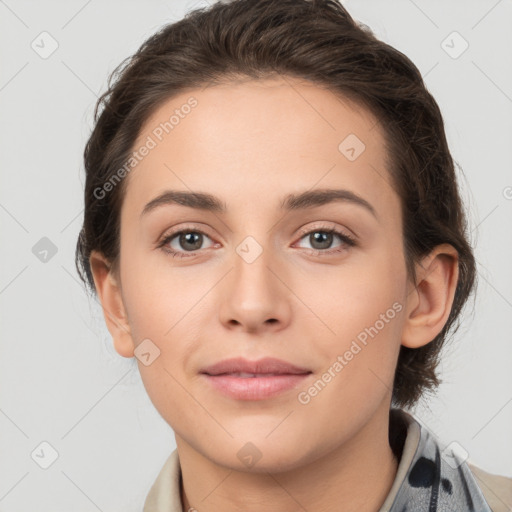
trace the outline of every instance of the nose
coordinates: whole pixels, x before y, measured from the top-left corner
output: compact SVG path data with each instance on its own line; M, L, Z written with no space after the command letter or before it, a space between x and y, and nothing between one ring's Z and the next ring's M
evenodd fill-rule
M256 258L254 252L255 248L248 245L248 251L244 252L243 244L233 259L233 268L226 278L221 291L219 316L221 321L226 328L252 333L281 330L287 326L290 320L291 312L291 292L285 283L286 279L284 267L275 259L271 258L270 250L263 250ZM246 257L248 253L251 257Z

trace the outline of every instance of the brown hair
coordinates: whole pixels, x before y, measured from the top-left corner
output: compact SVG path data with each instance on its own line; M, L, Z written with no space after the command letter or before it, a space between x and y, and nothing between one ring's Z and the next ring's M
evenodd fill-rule
M405 55L376 38L366 26L356 22L336 0L235 0L228 2L218 2L210 7L189 12L181 21L166 25L144 42L134 55L124 60L109 77L108 89L98 100L94 114L95 126L85 148L84 159L86 175L84 220L76 248L76 265L81 279L95 292L89 261L91 250L98 250L111 262L113 271L118 269L119 253L120 213L126 179L107 193L97 193L129 159L142 125L162 103L178 93L210 84L226 83L238 77L257 79L284 75L308 80L365 106L376 116L383 128L389 159L387 165L395 190L401 199L404 248L409 279L416 280L414 264L440 243L450 243L459 253L459 276L451 312L441 332L428 345L415 349L401 346L394 380L393 403L399 407L413 406L427 390L433 391L440 383L436 371L440 353L450 328L458 329L456 321L476 282L475 261L467 236L466 220L459 195L453 161L448 148L443 121L438 105L426 88L419 70Z

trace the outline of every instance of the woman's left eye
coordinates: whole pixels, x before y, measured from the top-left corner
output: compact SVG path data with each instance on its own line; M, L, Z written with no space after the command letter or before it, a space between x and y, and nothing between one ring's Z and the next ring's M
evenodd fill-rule
M330 227L325 228L321 227L301 233L301 240L308 237L309 242L318 246L310 248L315 251L315 255L328 255L344 251L349 247L355 246L356 242L354 238L347 234ZM195 252L199 251L202 247L205 237L211 240L210 237L200 230L185 229L174 233L164 238L158 247L175 257L181 258L195 256ZM331 246L334 237L338 237L342 243L338 247L331 249L327 246ZM173 243L182 247L173 247ZM186 254L188 252L193 254Z
M345 233L330 227L320 227L302 233L301 240L307 237L310 244L312 243L320 247L311 247L315 251L315 255L329 255L347 250L347 247L352 247L356 245L355 239L351 236ZM337 247L333 249L330 249L326 246L331 246L334 237L338 237L342 243Z

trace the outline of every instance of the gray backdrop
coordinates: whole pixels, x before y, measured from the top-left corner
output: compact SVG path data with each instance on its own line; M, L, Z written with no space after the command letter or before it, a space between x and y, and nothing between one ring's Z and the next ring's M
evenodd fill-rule
M173 433L150 403L133 362L116 354L97 302L88 300L74 269L74 249L82 218L83 148L92 125L93 106L114 67L163 24L178 19L191 8L208 5L203 1L50 1L0 0L0 116L1 164L0 217L2 240L0 275L1 340L0 375L0 511L141 511L145 496L168 455L175 447ZM465 173L461 177L464 197L468 205L478 263L479 291L473 315L469 307L463 324L445 354L441 376L444 381L436 398L415 413L446 444L456 442L468 452L470 460L488 471L512 476L512 138L512 1L352 0L344 2L354 17L371 27L377 35L409 56L419 68L443 112L452 154Z

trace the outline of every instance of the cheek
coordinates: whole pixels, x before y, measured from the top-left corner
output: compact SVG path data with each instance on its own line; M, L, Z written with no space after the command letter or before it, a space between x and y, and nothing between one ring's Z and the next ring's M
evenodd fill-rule
M320 286L310 290L308 297L308 305L329 329L328 335L319 337L316 349L322 355L326 369L337 376L331 380L338 382L332 386L341 404L349 400L351 396L374 396L376 387L385 393L392 388L395 368L400 347L403 326L405 306L403 291L406 284L405 266L398 253L391 251L373 254L361 259L349 269L340 266L337 272L330 273L329 279L316 277ZM330 379L329 375L325 375L326 380Z
M204 314L204 309L208 303L208 293L217 280L207 270L201 271L192 267L173 268L164 256L152 257L152 264L148 264L148 254L137 256L135 250L121 264L121 277L123 285L123 295L133 340L136 346L148 338L157 348L158 357L148 367L138 360L139 370L146 389L154 404L160 410L158 403L165 404L166 409L179 398L179 382L183 382L189 376L184 373L189 365L190 356L197 350L197 343L204 334L206 319L211 317Z
M305 412L314 410L315 421L319 424L325 425L330 435L337 437L340 431L350 430L352 426L368 418L384 399L392 393L395 370L400 347L404 308L399 293L392 294L392 284L383 282L379 290L373 288L373 293L369 295L365 294L366 286L359 279L360 288L358 293L354 292L347 302L340 301L338 308L329 310L330 326L336 335L320 338L316 350L325 362L316 379L309 388L303 389L299 400Z
M322 322L330 333L325 339L331 344L333 340L345 341L355 337L378 322L377 329L389 331L392 323L397 328L396 313L405 306L403 292L406 286L405 265L394 251L387 252L382 251L379 255L375 252L360 256L352 261L342 262L337 266L326 267L310 270L305 279L296 282L295 287L300 297L306 297L307 306ZM381 318L382 314L386 327L384 330Z
M140 375L147 393L154 406L169 424L179 423L179 411L184 411L191 398L186 392L187 380L185 370L189 358L194 349L192 345L201 326L199 322L194 321L196 311L194 307L207 290L202 291L197 281L185 281L179 276L165 277L165 272L159 269L139 266L139 270L126 275L123 282L126 309L134 343L138 346L144 340L150 339L153 347L158 355L149 365L145 365L141 360L137 360Z
M143 248L127 233L121 249L121 280L123 284L123 297L131 328L134 335L134 341L137 345L144 338L152 339L163 348L181 326L183 322L187 322L188 315L194 314L193 309L211 286L211 276L204 279L194 267L173 267L172 256L167 256L159 249Z

